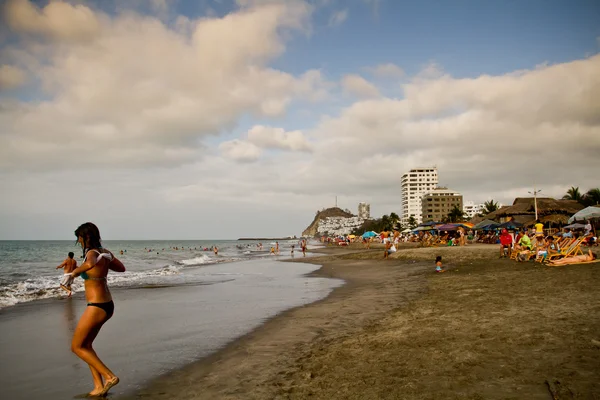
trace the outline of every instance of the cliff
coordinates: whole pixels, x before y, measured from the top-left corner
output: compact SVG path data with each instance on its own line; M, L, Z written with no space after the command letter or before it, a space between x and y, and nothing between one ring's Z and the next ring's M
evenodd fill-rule
M307 237L313 237L317 235L320 221L330 217L342 217L349 218L354 216L353 214L336 207L332 207L318 212L317 213L312 223L302 232L302 236Z

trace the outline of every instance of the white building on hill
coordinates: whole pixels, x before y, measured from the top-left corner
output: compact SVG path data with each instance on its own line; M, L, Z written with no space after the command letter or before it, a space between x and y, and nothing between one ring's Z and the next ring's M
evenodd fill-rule
M484 208L484 204L475 204L474 202L470 201L465 201L463 205L463 212L466 214L468 219L470 219L477 215L477 214L482 213Z
M422 205L421 200L423 195L435 189L438 185L438 174L437 167L431 167L429 168L420 168L412 169L407 173L402 176L401 183L402 194L401 221L403 225L407 224L410 217L413 216L417 223L422 223Z

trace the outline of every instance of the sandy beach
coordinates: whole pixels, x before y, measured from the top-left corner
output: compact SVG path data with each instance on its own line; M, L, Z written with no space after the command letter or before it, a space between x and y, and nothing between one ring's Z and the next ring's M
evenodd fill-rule
M382 260L382 250L324 248L322 256L304 260L324 266L313 275L344 279L347 283L323 300L284 312L213 355L157 379L133 396L117 398L172 399L440 399L523 399L595 399L600 395L600 304L597 290L600 282L600 263L555 267L498 259L496 245L475 245L462 248L403 248L390 259ZM433 273L433 258L442 254L447 273Z

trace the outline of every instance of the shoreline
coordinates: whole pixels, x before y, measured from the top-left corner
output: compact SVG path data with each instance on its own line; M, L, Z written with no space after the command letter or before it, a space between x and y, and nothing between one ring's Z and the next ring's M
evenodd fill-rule
M178 370L156 378L138 393L117 397L118 400L143 399L207 399L224 398L257 399L270 398L269 386L263 386L271 377L271 372L292 367L294 359L290 355L297 355L301 348L315 342L327 342L328 331L338 328L342 331L353 330L374 320L418 295L424 289L422 272L426 269L425 264L418 264L404 271L387 268L402 265L397 261L392 261L375 275L369 269L374 257L381 255L381 250L377 249L364 252L351 248L324 247L311 250L320 255L284 260L280 262L298 262L322 265L319 269L306 276L344 280L344 284L334 289L327 297L306 305L289 309L271 318L249 333L233 341L215 353L185 366ZM401 277L419 284L401 294L402 299L391 299L380 292L384 285L391 292L397 291L401 285L394 279ZM367 291L363 295L371 300L369 305L377 307L364 314L365 304L356 304L357 290ZM346 257L355 257L370 252L370 257L365 260L355 259L349 269ZM341 318L336 314L341 311L349 313Z
M560 268L497 259L497 246L473 245L460 248L404 248L383 261L381 249L359 250L356 246L348 248L326 247L315 251L324 255L292 260L322 265L309 276L343 279L347 283L335 289L324 299L280 313L212 355L152 381L137 393L117 399L263 399L267 398L290 399L317 398L322 399L405 398L424 399L448 397L449 392L456 398L548 398L549 393L577 393L585 398L592 393L600 393L600 385L595 379L600 373L600 310L595 289L600 281L600 263ZM447 274L434 274L431 256L443 254Z

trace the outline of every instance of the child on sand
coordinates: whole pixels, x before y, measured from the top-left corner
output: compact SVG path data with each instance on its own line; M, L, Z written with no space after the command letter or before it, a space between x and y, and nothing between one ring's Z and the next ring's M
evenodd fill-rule
M442 258L441 256L437 256L435 260L436 270L436 272L440 273L445 271L442 266Z
M60 287L67 292L69 297L73 296L72 295L72 291L71 286L74 279L72 275L73 270L77 269L77 263L74 257L74 253L69 251L68 256L63 262L63 263L56 267L56 269L64 268L64 274L62 280L61 278Z

